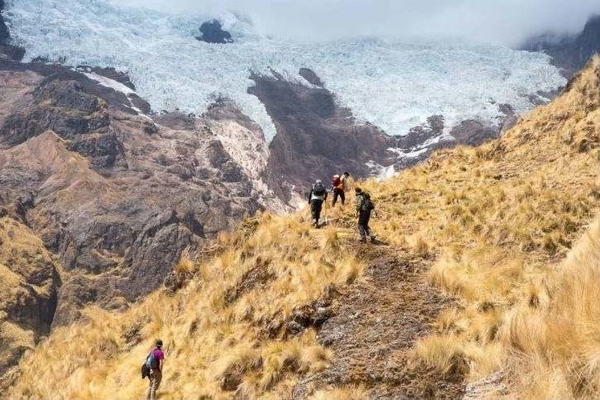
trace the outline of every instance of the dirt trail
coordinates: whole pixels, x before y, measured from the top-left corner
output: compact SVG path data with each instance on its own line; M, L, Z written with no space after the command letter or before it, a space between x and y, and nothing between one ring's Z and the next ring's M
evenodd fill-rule
M432 331L431 324L442 309L448 306L451 301L426 283L424 274L432 261L421 258L409 258L407 253L382 244L362 244L356 245L348 243L353 247L358 245L357 252L368 264L364 279L340 291L337 295L338 305L333 316L323 324L319 332L319 341L334 350L335 360L331 367L316 375L308 377L294 388L293 398L301 399L314 389L321 389L361 385L366 388L370 399L412 399L416 398L459 399L464 395L464 374L466 370L462 360L458 360L457 367L444 376L410 357L411 350L417 338L424 337Z

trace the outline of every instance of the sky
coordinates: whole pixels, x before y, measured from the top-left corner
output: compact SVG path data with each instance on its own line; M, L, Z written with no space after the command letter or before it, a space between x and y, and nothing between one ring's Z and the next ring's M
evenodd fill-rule
M600 14L600 1L596 0L106 0L117 4L145 7L172 13L189 12L216 14L225 10L237 12L251 19L257 31L263 35L289 38L325 40L359 36L408 37L456 36L515 46L528 36L550 30L567 33L578 33L591 14Z

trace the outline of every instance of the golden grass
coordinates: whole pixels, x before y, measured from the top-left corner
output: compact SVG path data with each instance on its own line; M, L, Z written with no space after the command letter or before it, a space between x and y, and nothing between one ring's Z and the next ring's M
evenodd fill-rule
M205 259L199 264L192 263L185 254L175 268L177 272L193 275L189 283L172 295L162 292L154 293L127 313L115 314L95 308L86 309L85 315L90 322L57 329L31 356L24 358L18 383L10 389L9 396L41 398L51 395L55 398L133 398L143 395L146 382L139 378L139 367L154 338L161 337L165 343L166 358L162 394L171 398L196 398L202 394L216 398L230 398L229 387L238 387L252 398L268 396L278 397L292 387L298 376L319 371L329 365L332 353L318 344L314 330L309 329L298 336L285 335L286 322L297 307L315 302L330 285L343 285L362 274L363 265L343 245L334 228L324 229L309 235L308 229L293 216L281 217L264 214L257 216L256 229L251 233L238 232L220 235L216 243L224 247L212 258ZM40 361L52 363L50 368L39 368ZM231 242L237 243L237 247L226 247Z
M515 353L511 361L514 366L515 373L512 378L525 388L523 398L532 398L561 396L565 398L597 398L600 391L600 306L598 300L600 296L600 219L598 219L558 269L548 276L548 283L544 295L549 300L540 302L524 301L507 316L507 322L501 332L501 340L509 344Z
M473 150L465 149L459 152L477 172L474 179L464 179L448 171L449 164L443 164L445 184L436 184L447 217L438 226L436 241L445 249L429 272L430 282L455 296L461 307L444 311L437 322L437 334L418 343L417 349L422 359L446 372L457 354L467 356L472 380L504 368L512 385L512 393L522 398L598 398L600 394L600 373L598 362L600 351L600 254L599 231L597 222L580 245L569 254L567 260L556 267L570 250L574 241L598 210L598 156L596 152L600 130L599 92L600 62L598 57L582 75L583 79L572 84L571 89L549 105L535 110L500 140ZM428 181L441 167L433 168L438 161L434 155L431 165L425 165ZM462 182L467 191L447 188L454 182ZM452 237L455 244L444 246L445 237Z
M560 97L527 115L501 138L476 148L460 147L436 152L430 159L380 184L372 180L359 184L374 195L377 213L371 224L374 232L397 250L429 267L428 281L456 298L455 304L440 315L433 335L416 342L415 351L422 360L446 373L454 368L465 369L473 381L502 368L508 371L511 394L526 398L598 398L600 394L600 328L599 223L571 250L599 209L600 60L597 56ZM308 209L287 217L262 214L245 221L235 232L224 232L192 262L193 256L184 257L175 269L190 277L188 284L171 296L158 291L120 315L92 308L86 312L90 322L57 329L50 338L20 362L21 376L6 395L25 398L133 398L143 394L145 382L138 378L138 367L156 336L164 338L167 356L162 394L166 398L232 398L231 385L249 398L280 398L288 396L295 383L302 377L325 368L334 355L318 344L314 330L308 329L298 336L285 335L285 324L297 308L315 301L331 286L343 286L363 276L364 265L348 238L355 236L351 198L344 208L324 208L325 229L309 229ZM366 388L344 388L316 389L311 398L366 398Z
M331 390L319 390L315 392L315 393L308 397L309 400L355 400L364 399L368 397L368 391L365 387L361 386L352 386L354 387L335 388Z

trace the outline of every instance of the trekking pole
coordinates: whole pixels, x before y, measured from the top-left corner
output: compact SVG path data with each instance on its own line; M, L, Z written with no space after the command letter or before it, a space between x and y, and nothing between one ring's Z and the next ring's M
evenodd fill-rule
M328 200L326 198L323 202L323 207L324 221L324 225L328 226L328 216L326 211L327 203Z

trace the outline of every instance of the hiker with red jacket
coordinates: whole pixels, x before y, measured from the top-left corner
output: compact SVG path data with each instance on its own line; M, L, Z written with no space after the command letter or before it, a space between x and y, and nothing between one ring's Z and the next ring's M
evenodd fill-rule
M150 368L150 372L149 379L150 380L146 398L148 400L156 400L156 392L160 385L162 378L162 370L164 359L164 354L162 348L163 343L161 339L157 339L155 342L155 347L149 354L147 358L147 363Z
M320 179L317 179L315 183L312 187L308 197L308 202L311 207L312 225L318 228L319 224L320 215L323 203L327 197L327 191L324 185Z
M349 172L344 172L341 176L337 174L333 176L332 181L332 193L333 191L332 207L334 207L337 201L339 195L341 203L343 206L345 203L345 191L347 188L346 183L347 185L347 179L349 176Z

